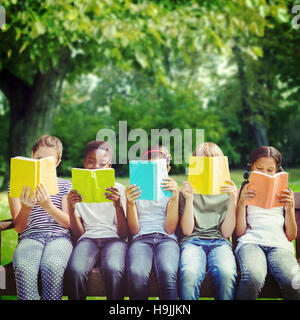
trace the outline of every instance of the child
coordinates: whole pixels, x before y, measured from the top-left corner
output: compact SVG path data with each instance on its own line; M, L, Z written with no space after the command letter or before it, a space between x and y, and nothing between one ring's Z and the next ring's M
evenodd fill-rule
M38 186L36 191L30 196L30 187L24 186L20 198L8 198L10 208L14 223L15 230L19 233L17 246L14 253L13 262L15 273L18 300L39 300L40 296L38 290L38 275L40 270L42 286L41 298L44 300L57 300L62 298L62 292L63 278L66 267L73 248L69 231L70 224L69 217L67 213L67 194L71 187L71 183L62 179L58 179L59 194L49 196L43 184ZM32 158L39 159L50 156L56 157L56 166L60 164L62 153L62 143L58 138L46 135L38 139L32 149Z
M228 185L221 187L222 194L216 195L208 195L194 194L191 185L187 182L183 182L181 190L179 203L180 221L180 226L184 236L181 242L180 271L180 298L186 300L197 300L200 295L200 290L201 284L205 277L206 269L211 276L215 285L215 299L226 300L233 299L234 295L236 279L236 265L231 245L228 239L232 234L235 227L235 216L237 193L237 189L233 181L227 181ZM210 157L219 156L224 156L221 150L215 143L207 142L199 145L196 149L193 155Z
M148 292L147 290L149 278L152 267L156 275L158 283L160 299L169 300L175 300L178 298L177 285L177 278L179 255L179 248L176 237L174 233L178 222L178 192L177 183L169 177L164 179L162 185L163 189L172 191L172 197L165 197L160 200L137 200L141 195L141 189L134 185L129 185L126 190L128 225L133 237L127 256L127 268L129 295L131 299L135 299L144 300L148 298ZM166 147L157 145L150 147L143 157L145 159L153 160L162 158L166 159L168 173L171 169L170 162L171 157Z
M246 181L242 184L237 209L237 217L236 234L238 238L238 245L235 251L236 255L241 271L241 278L237 290L237 299L256 299L263 286L268 269L276 280L281 290L283 297L287 299L300 299L300 290L293 289L292 281L298 271L298 266L297 261L294 255L294 249L292 241L296 236L297 232L297 226L295 220L295 209L293 193L289 190L282 190L278 197L283 207L275 207L270 209L266 209L251 205L246 205L246 201L255 197L255 191L251 189L248 179L248 172L254 170L268 174L272 176L277 172L283 171L281 165L282 157L278 150L270 146L261 146L254 150L249 158L249 162L244 177Z
M124 210L125 200L124 192L125 188L122 184L116 183L115 185L107 189L106 198L112 200L112 202L95 203L81 203L81 197L76 190L71 190L68 196L69 211L72 231L78 240L73 251L66 274L70 288L69 299L82 300L86 298L86 286L89 274L100 257L102 271L106 287L107 299L123 299L124 295L123 290L123 277L125 270L125 261L127 249L127 244L124 239L128 236L128 229ZM107 142L98 140L89 142L85 148L83 164L85 169L95 169L110 168L112 159L112 148Z

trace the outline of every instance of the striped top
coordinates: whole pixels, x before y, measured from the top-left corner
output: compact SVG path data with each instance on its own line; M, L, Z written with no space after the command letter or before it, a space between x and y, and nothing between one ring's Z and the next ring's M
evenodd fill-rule
M50 233L59 235L63 235L70 236L69 229L64 227L59 224L43 209L36 203L31 212L29 217L28 224L25 230L19 235L19 240L26 236L35 233ZM58 183L59 193L55 195L50 196L52 202L58 209L62 209L62 197L67 194L71 190L72 186L71 182L63 179L58 178ZM9 192L9 185L8 187L8 194Z

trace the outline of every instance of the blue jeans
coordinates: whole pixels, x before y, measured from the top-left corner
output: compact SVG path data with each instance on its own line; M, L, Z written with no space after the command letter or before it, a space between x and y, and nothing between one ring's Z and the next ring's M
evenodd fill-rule
M222 300L231 300L234 298L236 278L237 276L235 258L230 243L224 239L205 239L193 238L182 243L181 247L180 268L180 298L184 300L198 300L200 296L200 288L206 273L206 269L212 278L215 286L215 299Z
M236 299L241 300L252 300L257 298L261 289L263 288L268 269L277 282L285 299L300 299L300 295L299 284L293 286L293 280L297 280L297 275L299 278L299 269L297 261L293 253L283 248L269 247L262 246L255 244L245 244L240 247L236 253L236 256L240 267L241 275L237 290Z
M153 267L156 276L159 289L159 298L165 300L177 300L178 296L177 281L179 256L180 252L178 243L173 239L161 233L152 233L148 234L142 235L133 240L129 248L127 256L127 269L129 293L130 299L146 300L148 297L148 284L150 273Z
M117 238L107 238L99 239L83 238L77 242L70 259L66 275L70 291L68 294L70 300L84 300L86 297L86 287L89 275L99 258L101 263L100 267L104 279L106 290L107 299L119 300L124 298L124 294L123 290L124 286L125 263L127 248L127 244L124 240Z
M49 233L33 233L35 234L28 235L20 240L15 250L13 260L13 264L15 272L17 293L18 299L23 300L40 300L40 295L38 289L38 276L40 271L42 285L41 296L42 300L59 300L62 298L63 288L63 280L68 261L72 252L73 246L69 238L67 237Z

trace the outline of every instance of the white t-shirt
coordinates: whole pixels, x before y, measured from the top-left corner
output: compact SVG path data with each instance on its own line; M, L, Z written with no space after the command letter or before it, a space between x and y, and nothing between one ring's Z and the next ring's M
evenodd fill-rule
M164 197L159 200L136 200L136 205L138 213L139 219L139 232L135 235L134 235L133 239L141 235L153 233L161 233L166 235L176 240L177 240L175 233L169 235L164 229L166 217L166 211L167 207L170 197Z
M271 247L279 247L284 248L293 252L294 254L294 247L292 242L288 241L284 231L284 212L283 207L275 207L270 209L266 209L252 205L248 205L247 210L247 228L245 234L238 239L238 245L236 251L240 248L243 244L250 243Z
M102 238L119 237L117 230L117 220L115 207L114 207L112 202L105 202L101 203L76 203L75 210L75 214L82 219L85 232L80 238L79 240L83 238ZM121 184L115 182L115 186L119 191L121 195L121 203L122 203L125 215L126 217L126 208L125 187Z

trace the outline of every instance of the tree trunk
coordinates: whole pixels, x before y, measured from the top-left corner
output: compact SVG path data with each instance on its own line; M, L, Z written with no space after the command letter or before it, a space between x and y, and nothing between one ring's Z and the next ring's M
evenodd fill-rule
M10 105L10 123L8 144L7 153L7 166L1 190L6 190L9 180L10 170L10 158L16 156L25 156L30 157L33 144L42 134L49 134L52 127L54 115L59 101L63 81L66 75L70 53L68 49L62 51L57 67L50 69L44 74L37 72L32 86L30 86L6 70L0 71L0 88L6 96Z
M240 48L236 44L233 48L233 52L234 52L238 68L238 74L240 85L241 90L242 112L243 117L242 122L245 123L249 126L250 132L255 141L256 146L267 145L269 144L266 128L262 122L258 122L255 118L255 114L251 108L250 99L248 89L248 81L246 75L246 66L242 56Z

